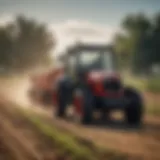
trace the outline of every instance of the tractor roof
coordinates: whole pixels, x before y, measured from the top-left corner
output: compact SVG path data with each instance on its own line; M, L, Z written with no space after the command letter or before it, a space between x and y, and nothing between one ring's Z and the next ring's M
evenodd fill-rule
M65 54L64 54L58 57L60 58L58 58L62 63L62 61L64 62L66 58L70 55L75 54L77 52L81 53L79 51L83 50L87 50L92 51L90 50L97 51L95 50L99 51L103 51L102 52L107 50L111 50L114 48L110 45L98 44L89 44L77 43L77 44L73 46L68 48Z
M92 50L103 51L112 49L112 46L111 45L97 44L86 44L78 43L80 44L76 44L75 46L69 48L67 52L67 54L73 54L71 53L75 54L73 53L83 50Z

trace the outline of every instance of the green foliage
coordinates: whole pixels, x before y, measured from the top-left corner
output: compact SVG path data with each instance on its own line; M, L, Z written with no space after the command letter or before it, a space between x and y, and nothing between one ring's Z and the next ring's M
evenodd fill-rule
M145 78L143 78L129 74L125 73L122 73L122 77L125 85L134 87L135 88L141 91L145 91L147 86L147 79Z
M126 16L122 22L122 27L124 31L124 33L119 33L115 38L115 49L121 60L121 64L125 66L129 66L137 73L142 73L148 71L154 63L155 64L160 63L160 53L159 55L160 49L160 13L154 16L155 18L150 19L142 13L137 13L139 14L134 14Z
M147 106L147 113L151 115L153 115L159 117L160 115L160 105L156 105L152 104L154 105Z
M22 71L27 69L31 69L33 67L38 65L42 65L48 63L50 59L50 51L54 45L54 41L51 33L49 33L45 25L37 22L35 20L29 19L24 16L20 15L22 16L17 16L17 17L14 22L5 26L6 27L0 27L0 67L4 68L5 70L14 71Z
M2 27L1 27L0 30L0 65L7 67L8 64L9 66L10 60L10 59L8 55L11 51L12 49L12 44L13 42L7 29L6 31L6 28Z
M125 73L122 73L123 77L122 75L124 82L124 84L127 85L137 88L139 90L144 91L148 91L154 93L160 93L160 77L144 78L129 74Z
M147 90L154 93L160 93L160 78L150 78L148 81L147 86Z
M62 133L48 125L44 124L41 120L36 117L35 117L31 119L34 124L36 124L43 133L51 138L56 145L57 147L61 148L61 152L62 152L67 155L68 154L70 154L72 156L73 160L82 160L80 159L89 160L94 160L95 158L91 153L91 151L87 148L83 147L78 144L74 138L66 134Z

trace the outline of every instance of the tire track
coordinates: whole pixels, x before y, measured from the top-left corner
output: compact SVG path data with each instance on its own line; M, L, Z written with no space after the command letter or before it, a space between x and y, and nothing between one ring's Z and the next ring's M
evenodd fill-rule
M3 142L11 151L15 156L17 160L41 160L41 158L37 152L35 150L32 144L28 142L21 132L14 128L10 120L9 120L10 118L3 114L5 112L0 112L0 121L1 135Z

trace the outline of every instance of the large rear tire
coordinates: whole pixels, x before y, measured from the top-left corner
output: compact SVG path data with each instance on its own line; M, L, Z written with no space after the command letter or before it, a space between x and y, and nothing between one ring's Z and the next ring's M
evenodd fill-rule
M82 100L83 102L81 104L81 113L75 113L74 112L74 116L76 120L77 121L79 122L77 123L85 124L86 124L86 125L91 123L93 119L93 112L94 100L92 94L87 90L83 89L82 92ZM74 107L76 107L75 105ZM76 112L76 108L75 111Z
M126 110L126 119L128 123L128 124L139 125L141 124L142 116L142 107L140 103L135 104L133 107L133 104L129 106Z
M72 86L71 82L67 79L62 79L64 80L60 81L58 89L58 103L56 109L56 116L61 117L61 118L66 117L66 111L67 107L70 102L71 97L72 93Z
M125 111L125 115L127 123L131 125L141 125L143 116L143 108L144 108L142 99L139 93L136 91L130 88L127 88L125 91L125 95L129 103L128 104L126 107Z

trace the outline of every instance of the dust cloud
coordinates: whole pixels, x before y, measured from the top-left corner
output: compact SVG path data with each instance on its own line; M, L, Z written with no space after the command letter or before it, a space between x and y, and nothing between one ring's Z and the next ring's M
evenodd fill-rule
M28 98L27 93L28 90L30 86L29 77L30 76L17 76L19 77L14 77L7 79L5 79L1 80L1 86L0 84L1 91L0 91L3 96L3 97L7 97L8 100L9 98L9 100L14 102L18 104L21 104L23 106L29 106L31 105Z

